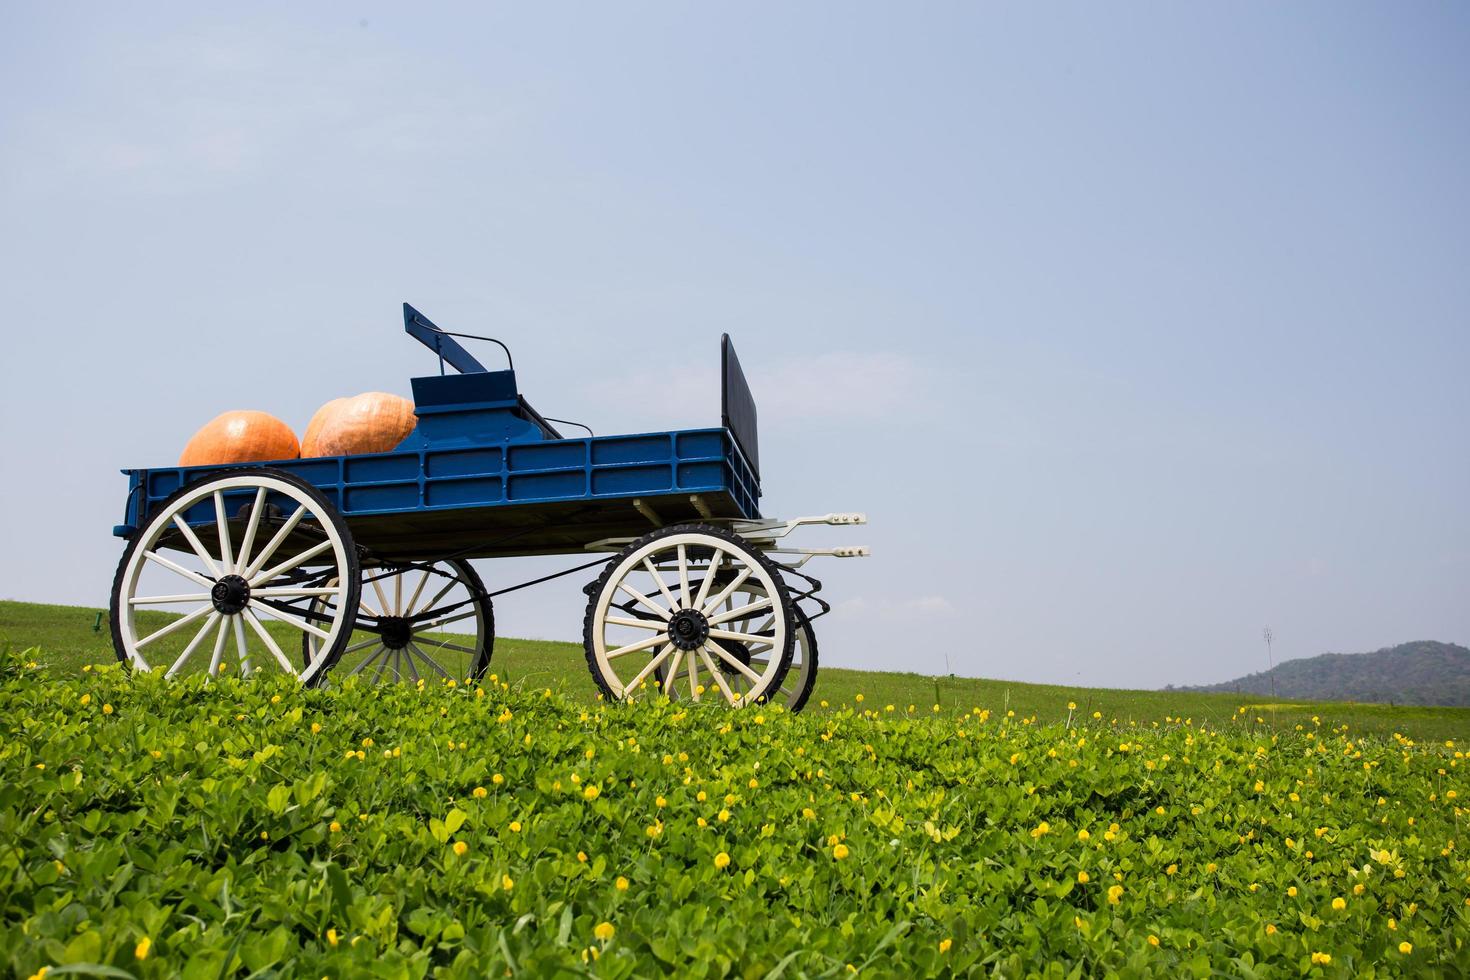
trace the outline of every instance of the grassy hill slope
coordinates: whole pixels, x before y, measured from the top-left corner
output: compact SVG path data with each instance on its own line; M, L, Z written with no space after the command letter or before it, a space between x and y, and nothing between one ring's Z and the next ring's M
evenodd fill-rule
M945 712L968 712L978 708L1000 715L1013 710L1017 719L1035 717L1041 724L1097 714L1105 722L1150 724L1180 718L1220 725L1235 720L1284 728L1347 725L1354 731L1386 735L1398 732L1420 739L1453 739L1470 737L1470 709L1397 706L1288 700L1271 703L1256 696L1190 691L1139 691L1045 685L996 680L822 667L809 709L815 712L853 704L860 695L862 708L893 714ZM100 609L0 601L0 648L40 648L39 660L50 672L75 672L87 664L114 663L115 659L104 616L98 629ZM591 702L596 694L579 644L497 637L491 668L501 679L522 687L548 688ZM1239 707L1248 709L1237 719Z
M1416 705L1470 706L1470 649L1453 644L1421 640L1362 654L1330 653L1282 662L1273 669L1219 684L1188 688L1196 691L1242 693L1250 695L1270 694L1274 688L1277 697L1364 701Z

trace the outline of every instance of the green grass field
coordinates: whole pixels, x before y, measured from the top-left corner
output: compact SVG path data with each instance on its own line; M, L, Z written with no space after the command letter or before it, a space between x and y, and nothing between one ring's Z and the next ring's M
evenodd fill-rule
M943 712L971 712L975 707L1044 723L1064 721L1070 714L1091 719L1095 711L1108 723L1164 723L1173 717L1217 725L1240 720L1281 729L1322 725L1349 725L1351 731L1383 736L1401 733L1413 738L1441 740L1470 737L1470 709L1325 702L1256 703L1233 695L1167 691L1140 691L1042 685L1017 682L908 673L861 671L822 667L809 711L834 710L862 696L862 707L885 713L931 713L937 703ZM40 648L45 667L52 672L77 672L85 665L116 662L102 609L0 601L0 648ZM522 686L554 689L571 697L592 700L596 694L579 644L497 637L491 668L501 679ZM282 628L276 633L284 646L296 643L296 635ZM1247 708L1245 719L1237 719L1239 707ZM161 624L166 615L153 613Z

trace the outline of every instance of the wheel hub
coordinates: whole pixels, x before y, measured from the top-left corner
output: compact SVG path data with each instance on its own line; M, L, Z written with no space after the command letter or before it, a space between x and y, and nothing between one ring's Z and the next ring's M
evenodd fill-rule
M240 576L232 574L218 579L212 588L210 595L213 606L219 612L225 615L236 615L248 605L250 597L250 587L247 581Z
M710 627L707 619L699 610L685 609L677 612L671 617L668 628L668 634L671 642L680 650L687 651L696 649L702 645L708 637Z
M410 622L406 618L397 616L387 616L379 619L380 634L385 646L391 650L397 650L406 647L412 638L413 632Z

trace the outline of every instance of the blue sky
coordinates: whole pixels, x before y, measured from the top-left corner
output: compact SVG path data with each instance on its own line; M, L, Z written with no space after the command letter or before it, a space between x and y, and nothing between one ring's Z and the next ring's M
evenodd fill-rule
M401 392L435 365L402 333L397 304L407 299L449 329L492 332L513 346L524 391L541 411L615 433L717 422L717 337L732 333L760 403L766 512L784 515L865 509L869 528L811 533L812 542L871 544L875 557L820 568L837 611L820 623L823 663L1129 687L1222 680L1264 666L1260 627L1275 627L1278 658L1360 650L1421 638L1470 643L1470 275L1470 11L1452 4L595 6L53 5L10 5L0 46L0 274L6 306L0 596L104 605L121 543L108 534L124 503L120 467L170 463L196 426L226 408L267 409L300 429L327 398L374 389ZM582 595L560 583L508 598L496 611L505 634L578 638ZM570 560L484 562L487 581L506 585Z

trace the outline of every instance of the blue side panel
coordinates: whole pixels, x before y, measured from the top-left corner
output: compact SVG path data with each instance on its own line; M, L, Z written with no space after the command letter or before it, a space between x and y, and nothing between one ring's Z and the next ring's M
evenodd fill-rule
M125 520L114 532L128 537L166 497L185 484L219 471L247 466L267 466L293 473L320 489L347 518L403 515L406 523L414 516L463 509L647 497L656 508L657 496L701 494L728 497L741 517L758 517L759 483L729 432L721 428L589 438L479 445L438 444L383 453L210 467L174 467L124 471L131 478ZM213 521L212 507L186 519L203 524Z

